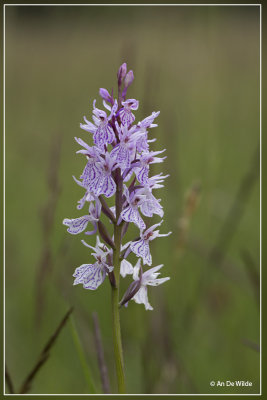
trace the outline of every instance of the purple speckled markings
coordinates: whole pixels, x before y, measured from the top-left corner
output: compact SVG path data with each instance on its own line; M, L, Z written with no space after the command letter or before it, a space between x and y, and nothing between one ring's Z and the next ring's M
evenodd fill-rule
M133 278L119 304L126 306L131 299L140 304L144 304L147 311L153 309L148 300L147 286L156 286L171 278L158 278L162 265L150 268L152 261L149 242L159 237L168 236L171 232L162 235L156 228L162 225L164 212L161 204L161 200L155 197L155 190L164 187L164 181L168 176L161 173L150 177L150 165L156 163L162 163L166 157L161 155L165 150L154 150L149 147L157 140L150 137L149 129L157 127L155 120L161 113L153 111L151 115L138 122L134 113L139 107L139 101L132 98L126 99L127 92L134 79L133 71L127 71L127 66L125 62L120 67L117 74L118 90L118 98L114 98L114 92L100 87L99 93L103 103L104 110L96 107L96 100L93 101L92 116L92 122L83 116L84 122L79 125L86 135L82 138L74 138L81 148L76 152L85 158L85 165L79 177L72 177L84 192L82 198L78 201L77 210L84 210L83 215L72 219L65 218L62 223L67 226L67 230L71 235L83 234L90 235L97 234L96 246L92 247L82 239L82 243L90 249L91 256L95 260L90 264L83 264L76 269L74 275L74 285L81 284L85 289L96 290L108 275L111 285L115 285L114 271L118 270L122 278L129 276ZM134 238L123 242L130 224L134 225L136 232ZM116 241L111 231L112 227L117 232L119 227L121 234L121 245L115 245ZM113 256L118 250L120 254L118 268L114 270ZM132 265L127 259L130 252L137 257L136 266ZM152 226L146 220L153 217L159 221ZM93 226L93 230L87 231L88 224ZM89 138L91 144L86 143Z

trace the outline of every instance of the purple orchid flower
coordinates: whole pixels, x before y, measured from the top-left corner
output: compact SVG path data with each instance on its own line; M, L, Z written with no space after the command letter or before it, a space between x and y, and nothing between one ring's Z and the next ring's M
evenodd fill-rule
M160 203L161 199L156 199L152 192L153 189L164 187L165 186L161 184L168 175L164 176L161 175L163 174L160 174L153 177L149 178L148 177L147 183L143 185L144 186L139 189L138 188L138 193L146 196L145 199L140 206L140 209L143 215L147 217L152 217L154 213L158 215L162 218L164 214L163 208Z
M147 217L152 217L154 213L158 215L162 218L164 214L163 208L160 203L160 199L156 199L154 195L152 194L152 190L150 186L146 185L137 192L140 194L145 195L145 200L141 203L140 208L141 211L143 215Z
M109 94L108 90L104 88L100 88L99 90L99 94L102 98L103 100L108 102L112 104L114 103L113 96Z
M141 121L137 124L137 128L139 131L144 133L144 135L140 137L136 143L136 148L138 152L148 152L149 150L149 143L153 143L156 139L154 139L148 140L148 129L155 127L159 126L158 125L153 123L154 119L160 114L159 110L158 112L154 112L148 117Z
M141 232L141 236L140 240L132 242L130 246L131 251L143 259L144 264L151 265L152 265L152 257L150 251L149 245L149 241L151 241L158 237L163 237L168 236L173 232L169 232L166 234L160 234L158 229L155 232L155 228L161 225L163 221L163 220L159 223L154 225L149 228L144 232Z
M81 128L93 134L93 138L94 142L100 149L104 149L105 145L110 144L115 140L115 135L112 127L109 123L109 119L113 116L116 111L117 107L117 101L111 109L105 102L107 108L111 110L111 114L108 119L108 117L105 111L99 109L95 107L96 100L94 100L93 105L93 116L94 124L90 122L84 117L85 124L80 124Z
M76 269L73 275L75 278L73 285L82 284L85 289L96 290L104 281L107 274L113 270L113 266L107 265L107 257L109 253L105 246L100 241L98 237L97 238L96 248L87 244L86 242L82 241L84 245L94 250L93 256L97 261L93 264L84 264L77 268Z
M77 209L80 210L84 207L85 202L90 202L95 200L96 198L93 192L90 192L88 189L85 193L85 194L78 202ZM82 183L79 181L74 177L73 178L78 185L82 187L83 187Z
M116 163L116 159L115 161L107 151L104 155L99 153L95 151L95 148L91 148L91 154L87 156L88 161L85 167L81 176L82 182L73 177L77 184L87 189L85 196L79 201L80 205L78 208L82 208L85 202L92 198L94 199L103 193L106 197L110 197L114 195L116 189L116 185L112 176L112 172Z
M169 280L171 278L169 277L161 278L157 278L160 273L156 271L159 271L163 266L163 264L152 268L148 270L141 274L141 276L139 279L140 262L134 267L133 278L133 279L139 283L140 287L136 294L132 297L132 300L139 304L144 304L146 310L153 310L153 308L148 301L147 286L157 286Z
M139 106L139 101L134 99L129 99L123 102L122 103L123 107L120 111L119 114L121 119L121 123L124 125L127 125L128 127L134 122L135 118L134 113L133 115L132 110L137 110Z
M75 138L75 139L78 143L84 147L85 148L76 152L79 153L86 155L88 161L80 177L82 181L82 182L79 181L75 178L74 178L77 183L87 189L89 188L92 183L96 178L99 172L98 173L97 163L99 159L99 149L95 147L91 147L86 144L83 140L79 138Z
M96 165L98 173L95 177L95 179L91 181L91 183L89 187L92 192L98 197L99 195L104 194L106 198L113 196L116 190L116 185L112 176L112 172L114 168L116 161L112 158L108 152L105 153L105 158L99 156L99 160Z
M136 163L135 170L136 176L138 180L141 184L147 184L148 180L149 170L149 164L158 163L162 163L166 157L154 157L157 155L162 153L166 150L164 149L165 150L150 152L144 152L141 156L137 165Z
M97 229L97 223L99 219L101 212L101 204L97 197L96 199L95 197L95 204L91 203L89 207L89 214L75 219L69 219L67 218L63 220L63 224L67 226L69 226L68 227L67 231L70 233L75 235L80 233L84 231L90 221L94 225L94 230L90 232L86 232L86 234L92 234L96 233Z
M145 224L139 213L138 209L142 203L142 202L146 200L144 195L135 194L133 191L130 195L128 188L124 185L124 194L126 198L126 203L127 205L121 213L120 218L118 222L122 219L127 222L132 222L138 227L142 230L145 229Z

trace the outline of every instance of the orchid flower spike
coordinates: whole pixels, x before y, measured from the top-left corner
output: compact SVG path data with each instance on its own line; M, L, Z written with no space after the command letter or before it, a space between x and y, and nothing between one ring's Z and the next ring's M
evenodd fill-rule
M151 310L147 295L147 287L161 284L171 278L157 278L162 265L148 269L152 264L152 257L149 244L154 239L170 235L171 231L165 234L160 233L158 227L162 224L164 212L161 199L156 196L156 189L164 188L164 180L169 176L161 172L151 177L151 165L155 163L162 163L167 158L161 154L166 151L153 148L156 139L150 136L151 129L159 126L155 122L159 115L160 111L154 111L148 116L143 116L137 123L135 113L139 107L139 100L127 96L134 81L134 74L132 70L127 68L127 63L122 63L118 70L117 77L118 88L114 91L101 87L99 91L101 108L96 107L97 101L93 100L92 114L90 118L84 117L80 127L83 132L83 137L74 137L79 147L76 153L84 159L84 165L79 176L73 178L83 192L80 199L76 205L77 210L83 210L82 215L75 218L66 218L62 221L71 235L97 235L95 247L83 240L82 242L90 251L91 263L83 264L76 269L74 275L74 285L81 284L86 289L95 290L102 284L108 275L112 288L119 288L120 280L133 275L133 281L122 298L120 305L127 305L131 299L140 304L144 304L147 310ZM127 257L131 252L138 258L134 267ZM158 218L158 222L151 226L148 220L153 217ZM132 231L137 231L131 239L130 235ZM92 229L88 231L88 226L92 225ZM117 99L113 94L118 93Z

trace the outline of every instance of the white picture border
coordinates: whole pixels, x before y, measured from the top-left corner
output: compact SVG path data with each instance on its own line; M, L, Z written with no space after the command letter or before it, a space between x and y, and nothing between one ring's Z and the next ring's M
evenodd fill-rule
M3 7L3 184L3 223L4 227L3 232L3 394L6 396L249 396L262 395L262 310L262 225L261 221L262 215L262 4L257 3L253 4L204 4L134 4L64 4L26 4L4 4ZM184 7L207 7L218 6L259 7L260 11L260 89L259 93L260 99L260 393L245 393L239 394L235 393L223 394L210 393L200 394L187 394L183 393L179 394L109 394L79 394L75 393L69 394L15 394L5 393L5 15L6 7L13 7L16 6L46 6L50 7L55 6L81 6L116 7L116 6L123 7L133 6L134 7L168 7L173 6Z

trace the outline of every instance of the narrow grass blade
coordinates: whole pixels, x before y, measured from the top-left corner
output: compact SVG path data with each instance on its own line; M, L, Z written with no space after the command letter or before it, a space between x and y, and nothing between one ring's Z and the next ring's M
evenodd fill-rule
M77 331L73 317L72 316L70 320L71 322L71 330L73 339L78 355L84 374L88 387L90 395L91 394L95 394L96 392L97 394L95 385L93 381L92 375L85 357L83 348Z
M36 364L35 364L33 368L24 381L19 392L21 394L23 394L28 393L31 387L33 381L36 375L41 368L47 360L49 358L50 352L51 349L60 333L62 329L66 324L67 321L69 317L72 312L72 307L65 315L55 331L49 339L45 346L40 354Z
M5 367L5 377L6 381L9 391L10 394L14 394L15 392L14 387L10 374L8 370L7 365Z

